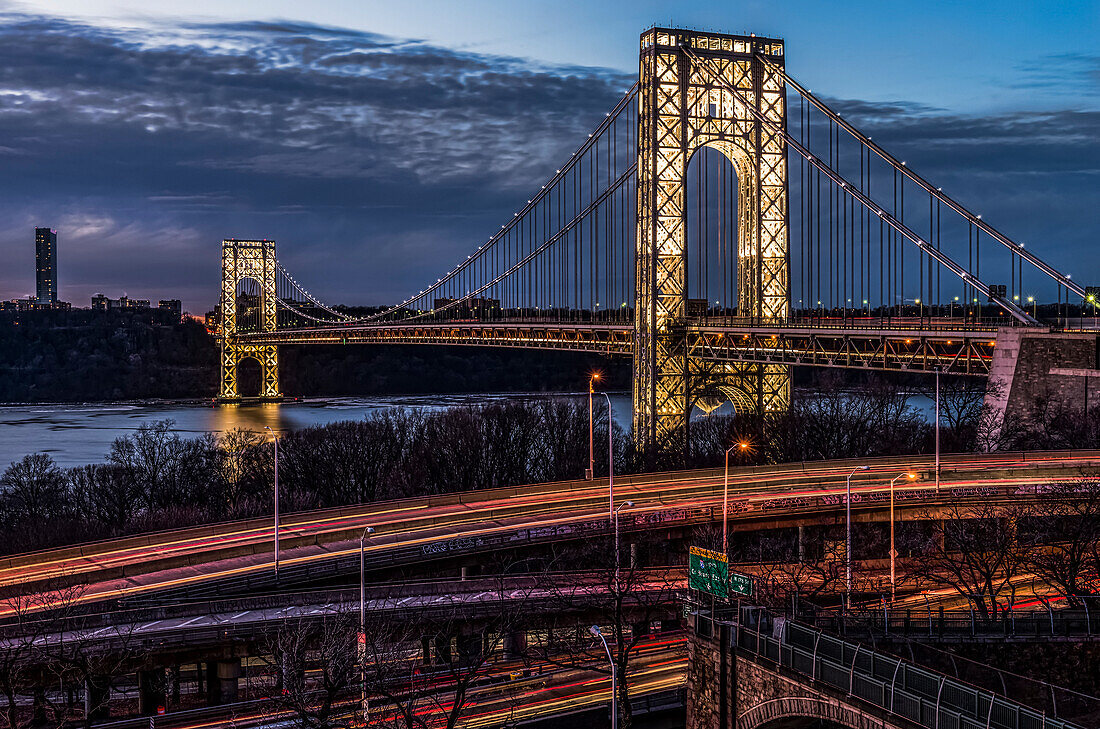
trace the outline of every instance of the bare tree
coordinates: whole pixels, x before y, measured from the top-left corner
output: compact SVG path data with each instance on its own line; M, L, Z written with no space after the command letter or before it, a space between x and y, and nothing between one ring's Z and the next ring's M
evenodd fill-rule
M610 674L603 645L577 623L577 615L595 616L596 624L611 631L606 637L618 679L617 701L620 726L629 727L632 721L630 673L638 656L638 649L647 636L651 622L669 618L674 612L679 591L683 589L683 569L661 567L645 568L642 564L659 562L665 542L651 532L642 532L631 537L627 546L619 550L619 564L615 559L615 546L612 539L589 539L562 553L561 561L574 567L591 569L586 579L569 578L563 581L559 576L548 574L543 576L545 587L557 602L554 613L563 623L550 626L546 641L529 649L531 657L553 664Z
M1046 582L1058 588L1072 606L1079 607L1085 599L1090 599L1090 604L1095 604L1100 593L1100 583L1097 578L1100 573L1100 479L1088 478L1075 481L1059 483L1040 489L1031 511L1029 522L1027 561L1032 570Z
M754 573L756 593L752 600L762 605L780 608L799 605L802 601L818 604L841 594L845 586L846 570L844 561L817 548L819 541L808 554L804 545L799 545L799 534L791 529L778 532L761 533L750 550L742 550L736 557L747 561L746 569ZM868 585L861 572L855 571L857 591L863 591Z
M340 708L340 702L358 682L355 621L349 612L336 612L317 617L309 616L287 618L273 628L264 641L264 660L268 667L267 693L277 714L290 714L293 725L305 729L343 729L357 725L355 715Z
M31 696L31 723L36 726L72 726L76 716L83 714L83 725L90 726L94 716L106 708L112 679L124 672L133 659L130 642L131 626L92 626L80 608L81 585L55 589L51 587L41 591L8 599L5 603L14 618L0 632L0 692L5 702L4 713L5 725L12 728L26 725L18 706L21 697ZM87 696L83 711L74 705L78 686L99 688ZM52 686L68 686L68 691L53 691Z
M935 522L933 533L919 544L920 552L910 564L910 578L935 587L949 588L965 599L982 618L988 619L1015 603L1016 579L1022 574L1027 563L1027 551L1018 541L1018 524L1030 515L1025 506L986 499L963 503L956 500L941 513L927 516Z

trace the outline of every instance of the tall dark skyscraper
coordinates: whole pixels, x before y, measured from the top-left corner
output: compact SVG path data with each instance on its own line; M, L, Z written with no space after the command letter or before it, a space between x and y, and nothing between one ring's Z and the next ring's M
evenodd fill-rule
M53 305L57 303L58 298L56 232L48 228L35 228L36 248L36 293L37 303Z

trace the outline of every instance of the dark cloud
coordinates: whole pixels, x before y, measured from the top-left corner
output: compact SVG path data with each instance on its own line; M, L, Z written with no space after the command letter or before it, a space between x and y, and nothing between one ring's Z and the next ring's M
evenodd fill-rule
M217 250L222 237L267 237L279 240L280 256L303 282L327 299L361 304L391 301L433 278L498 227L597 124L631 83L631 74L605 69L543 65L520 59L457 51L412 40L290 22L204 24L112 30L49 17L0 15L0 256L8 263L0 273L0 297L24 295L33 289L32 226L58 227L62 293L82 305L92 290L146 297L181 296L193 310L213 304L217 294ZM972 204L1002 213L1005 231L1038 227L1043 207L1019 203L1026 196L1062 214L1048 229L1073 245L1091 243L1097 210L1098 116L1083 112L1012 113L972 118L923 106L837 101L842 112Z
M1041 59L1029 61L1019 64L1020 78L1012 84L1012 88L1041 90L1044 94L1061 95L1071 97L1094 97L1100 95L1100 55L1094 55L1075 53L1067 53L1047 56Z

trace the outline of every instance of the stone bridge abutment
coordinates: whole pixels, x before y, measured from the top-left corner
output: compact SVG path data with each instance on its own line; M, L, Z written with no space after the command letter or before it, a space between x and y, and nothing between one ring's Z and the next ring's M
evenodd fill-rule
M782 667L766 666L736 649L732 626L718 624L710 635L695 630L689 643L689 659L687 681L687 729L907 729L900 724L891 722L833 693L818 689L786 673Z

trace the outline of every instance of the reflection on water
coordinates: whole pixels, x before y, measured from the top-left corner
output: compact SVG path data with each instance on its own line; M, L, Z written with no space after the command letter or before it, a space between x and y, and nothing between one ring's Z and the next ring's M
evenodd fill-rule
M35 405L0 406L0 470L29 453L42 452L50 454L58 464L66 467L104 461L114 439L134 431L143 423L167 419L174 420L174 430L185 437L210 432L218 433L237 428L261 431L268 426L279 433L337 421L360 419L372 412L397 407L410 407L436 409L514 399L529 399L535 397L588 397L580 394L557 393L551 395L497 394L413 396L313 399L249 405L215 405L200 401L178 402ZM612 395L617 424L630 427L630 398L627 394Z

